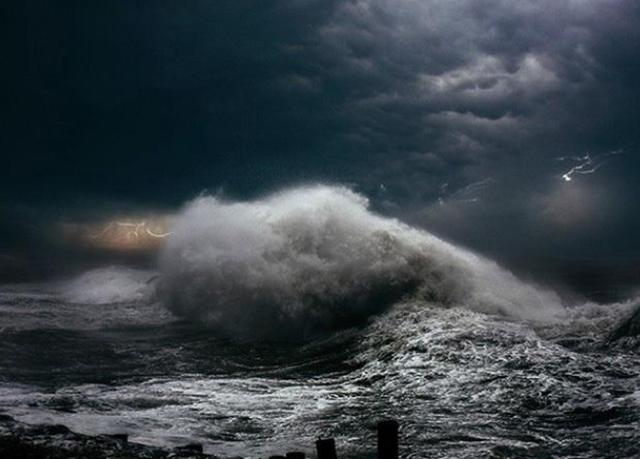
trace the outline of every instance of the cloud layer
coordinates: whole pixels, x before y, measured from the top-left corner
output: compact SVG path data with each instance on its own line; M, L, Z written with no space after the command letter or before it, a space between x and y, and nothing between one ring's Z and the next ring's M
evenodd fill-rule
M6 197L1 210L13 221L27 209L35 222L46 208L54 220L60 212L81 214L99 205L170 209L204 189L223 188L233 195L248 196L296 183L317 181L347 183L369 196L378 209L424 225L447 237L495 255L518 252L608 256L640 251L635 235L639 226L633 203L638 197L638 152L640 108L640 5L634 0L507 1L503 0L467 0L235 1L178 3L165 0L151 3L135 2L54 5L46 2L16 2L8 8L11 21L1 48L8 64L0 77L7 109L0 146L10 161L0 189ZM594 172L566 183L562 178L586 153L594 156L623 151ZM24 231L5 221L0 229L11 247Z

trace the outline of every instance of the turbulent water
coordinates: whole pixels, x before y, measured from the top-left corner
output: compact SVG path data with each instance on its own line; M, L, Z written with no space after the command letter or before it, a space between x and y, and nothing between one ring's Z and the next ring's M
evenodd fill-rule
M128 433L133 441L170 446L200 441L208 452L226 456L258 457L293 449L310 451L319 435L336 437L341 457L375 457L374 425L377 419L392 417L400 420L403 457L564 457L568 458L637 457L640 452L640 400L638 347L632 343L607 343L611 330L637 307L637 301L608 304L563 304L557 294L523 282L491 262L406 225L370 213L366 199L344 188L314 187L291 190L254 202L231 202L204 196L189 204L178 217L154 271L112 266L93 270L67 281L2 286L0 290L0 408L21 421L63 424L80 433Z

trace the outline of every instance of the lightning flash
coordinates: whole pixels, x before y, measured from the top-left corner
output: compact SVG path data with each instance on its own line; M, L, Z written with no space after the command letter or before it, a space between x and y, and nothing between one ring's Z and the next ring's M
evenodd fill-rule
M572 181L575 175L587 175L595 173L599 169L613 159L612 157L623 153L623 150L616 150L614 151L594 156L588 153L583 156L567 156L555 158L559 161L572 161L578 163L562 175L562 179L568 182Z
M168 217L154 217L146 219L116 219L104 222L79 224L75 223L68 223L62 224L63 233L69 242L96 249L120 251L138 251L151 250L159 247L164 239L170 235Z

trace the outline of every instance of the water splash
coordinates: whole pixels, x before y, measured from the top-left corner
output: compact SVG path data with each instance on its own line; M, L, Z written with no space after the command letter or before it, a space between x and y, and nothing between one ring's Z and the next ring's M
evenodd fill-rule
M175 221L160 258L159 298L176 315L210 323L233 332L251 336L264 335L305 336L354 324L380 312L407 296L427 300L444 306L463 305L470 309L524 319L545 320L562 309L556 295L520 281L494 263L396 220L382 217L370 212L366 198L344 187L315 186L292 189L250 202L228 202L215 197L200 197L189 204Z

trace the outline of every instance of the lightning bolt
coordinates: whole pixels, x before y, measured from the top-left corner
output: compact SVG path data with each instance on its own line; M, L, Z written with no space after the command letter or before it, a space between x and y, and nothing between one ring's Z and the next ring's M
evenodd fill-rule
M148 235L153 237L156 238L164 238L172 234L172 232L158 233L153 232L151 229L147 228L145 230Z
M90 237L95 239L104 238L109 232L111 230L115 228L121 228L126 229L125 238L130 241L137 240L145 234L154 238L164 238L172 234L171 232L159 233L152 230L148 222L144 220L136 222L124 221L113 221L107 224L102 230L97 233L91 234Z
M595 173L599 169L613 159L612 157L623 153L625 152L621 149L595 156L591 156L588 152L585 156L565 156L556 158L557 161L573 161L578 163L563 174L561 176L564 181L568 182L572 181L575 175L587 175Z
M469 184L451 193L447 196L449 185L448 181L440 186L441 195L438 199L439 205L445 205L445 201L454 202L465 202L472 203L479 202L481 198L476 195L489 187L494 183L494 178L488 177Z

